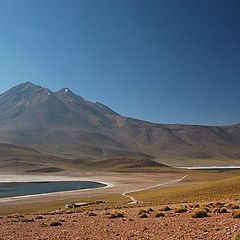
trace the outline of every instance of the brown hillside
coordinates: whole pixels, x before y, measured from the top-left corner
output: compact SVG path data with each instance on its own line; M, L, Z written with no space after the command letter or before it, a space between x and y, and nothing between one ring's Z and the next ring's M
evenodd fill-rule
M158 124L139 120L122 116L104 105L100 103L93 103L88 101L81 97L76 95L67 88L62 89L56 93L40 86L27 82L17 86L0 95L0 142L7 142L16 145L27 146L43 153L60 156L66 158L78 158L103 159L120 156L125 157L143 159L155 159L168 165L240 165L240 125L228 126L223 127L188 125L174 124L176 125Z

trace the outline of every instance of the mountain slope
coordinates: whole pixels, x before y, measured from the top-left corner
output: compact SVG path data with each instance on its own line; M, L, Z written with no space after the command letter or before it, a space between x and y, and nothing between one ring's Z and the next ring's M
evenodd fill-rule
M46 172L61 171L65 170L61 167L65 167L65 160L54 156L44 155L34 149L22 147L10 144L0 144L0 170L2 173L9 172L7 173L14 172L12 173L21 172L31 171Z
M188 165L229 164L240 164L240 125L220 127L215 127L177 124L173 125L159 124L139 120L122 116L101 103L92 103L75 94L69 88L64 88L57 92L53 92L40 86L27 82L17 86L0 95L0 142L2 142L31 147L46 154L50 154L72 158L81 158L102 159L110 157L123 156L134 158L149 159L156 158L157 161L172 165Z

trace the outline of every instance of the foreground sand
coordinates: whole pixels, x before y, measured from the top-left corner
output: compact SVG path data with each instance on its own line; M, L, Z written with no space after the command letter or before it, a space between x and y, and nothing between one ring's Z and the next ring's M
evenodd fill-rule
M202 239L221 240L234 239L235 234L240 234L240 219L233 219L231 209L228 213L218 214L210 210L209 217L198 219L191 218L191 212L195 210L188 207L188 212L184 213L176 213L172 210L164 212L165 216L158 218L154 215L159 211L160 206L155 206L147 218L140 218L138 214L139 208L124 209L116 210L124 214L123 218L110 219L107 214L111 213L112 210L96 210L92 212L87 211L67 213L53 213L45 215L5 216L0 219L0 240L7 240L15 239L28 240L36 239L41 240L67 240L85 240L118 239L127 240L134 239L165 240L176 239L183 240ZM49 226L55 221L60 222L61 226ZM169 207L174 208L174 206Z

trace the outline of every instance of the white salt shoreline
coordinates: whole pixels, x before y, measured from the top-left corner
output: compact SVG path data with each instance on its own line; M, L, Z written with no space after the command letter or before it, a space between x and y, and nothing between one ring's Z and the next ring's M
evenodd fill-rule
M186 167L175 167L178 168L182 169L195 170L200 170L215 169L240 169L240 166L204 166L190 167L184 166Z
M114 186L112 183L109 183L93 179L94 178L78 177L58 176L45 176L37 175L39 176L25 175L0 175L0 183L4 183L23 182L44 182L71 181L83 181L94 182L106 185L102 187L93 188L89 188L77 190L61 191L59 192L43 193L31 195L18 196L10 197L0 198L0 202L15 200L25 198L37 197L44 196L50 196L59 194L70 193L76 193L86 191L98 190L103 189L110 188Z

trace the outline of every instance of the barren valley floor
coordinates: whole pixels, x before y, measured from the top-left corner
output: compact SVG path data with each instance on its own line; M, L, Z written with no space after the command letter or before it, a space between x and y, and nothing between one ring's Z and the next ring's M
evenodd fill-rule
M237 239L240 227L240 214L239 210L240 202L240 172L224 172L220 173L188 170L159 172L150 170L141 173L136 170L132 172L74 172L56 173L52 175L46 174L21 175L21 174L4 175L4 179L15 181L17 179L22 181L53 180L89 180L109 183L108 188L81 191L54 193L37 196L21 197L0 199L0 240L15 239L60 239L145 239L181 239L185 240L196 239L214 239L218 240ZM78 203L83 202L91 204L85 206L64 210L65 203ZM207 211L207 216L200 218L193 218L192 213L200 210ZM137 201L131 205L131 197ZM123 196L123 192L127 192L127 196Z

